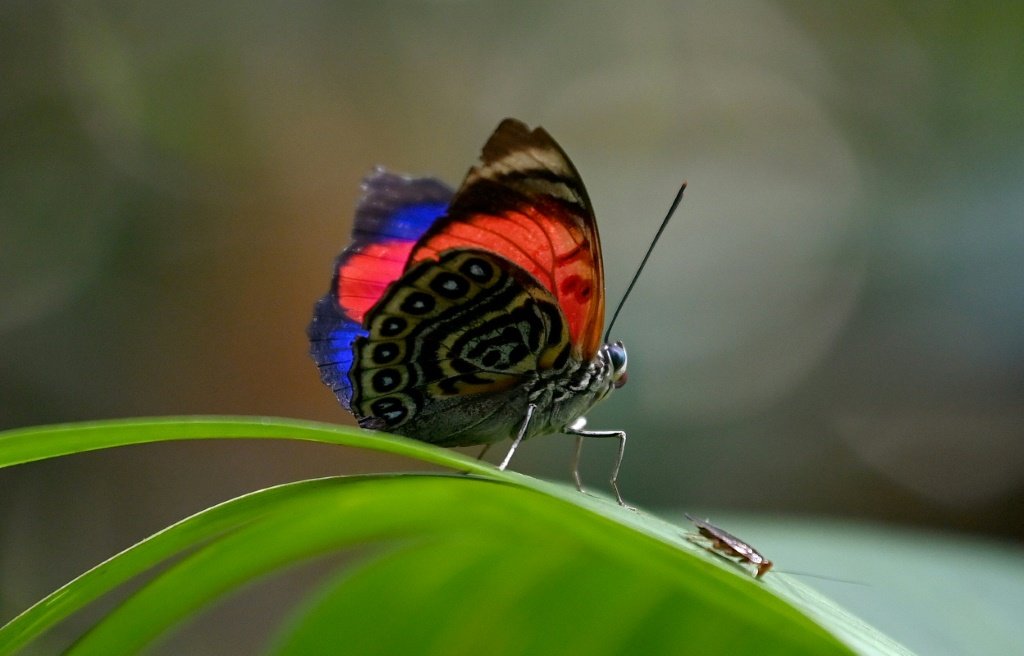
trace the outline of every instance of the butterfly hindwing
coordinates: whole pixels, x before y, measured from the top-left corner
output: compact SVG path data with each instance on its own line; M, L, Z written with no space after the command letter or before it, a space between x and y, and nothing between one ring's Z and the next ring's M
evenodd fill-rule
M422 237L411 254L411 262L434 259L449 249L472 248L485 250L505 258L533 277L554 296L567 321L574 354L580 360L590 360L599 349L604 316L604 285L600 243L592 207L578 172L556 142L541 128L532 129L515 119L507 119L500 124L483 149L481 163L471 169L448 210Z
M366 316L367 335L356 340L353 348L358 365L353 374L352 409L362 425L410 434L433 436L447 444L480 442L483 436L470 430L481 424L497 424L490 415L510 406L506 397L488 413L487 398L497 399L536 375L537 370L564 367L571 350L567 323L551 293L515 266L490 253L471 249L446 252L440 259L421 262L404 275ZM506 427L494 439L508 437Z
M368 334L362 325L366 312L375 305L390 285L402 275L410 252L417 241L447 208L453 193L447 185L433 178L411 178L394 174L378 168L363 181L363 194L357 207L351 243L336 260L330 292L319 300L307 331L311 344L311 354L319 367L322 381L331 388L346 409L351 409L352 385L349 375L356 358L352 347L357 338Z

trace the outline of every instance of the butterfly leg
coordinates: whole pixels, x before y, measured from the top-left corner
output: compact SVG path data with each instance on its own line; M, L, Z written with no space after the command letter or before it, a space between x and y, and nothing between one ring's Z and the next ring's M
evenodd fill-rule
M574 455L572 463L572 472L576 487L579 492L584 492L579 471L579 465L583 443L583 436L576 435Z
M512 444L504 459L499 466L499 470L505 470L509 463L514 453L523 439L527 431L529 424L536 409L536 405L531 403L527 405L526 415Z
M610 480L611 485L616 495L619 504L624 507L630 507L625 502L618 487L618 478L624 454L626 435L625 431L594 431L584 430L585 420L581 417L572 424L564 429L565 433L577 436L575 456L573 462L573 474L578 490L582 491L582 487L579 474L579 462L583 438L615 438L619 440L619 445L617 457Z

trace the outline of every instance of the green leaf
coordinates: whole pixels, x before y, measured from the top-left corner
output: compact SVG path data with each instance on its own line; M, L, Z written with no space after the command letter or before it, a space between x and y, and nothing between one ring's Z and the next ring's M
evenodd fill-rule
M375 653L662 653L704 651L761 654L849 654L849 645L866 654L895 654L908 652L799 583L774 571L760 581L687 540L681 528L565 486L539 481L418 442L334 426L278 419L212 418L168 418L68 425L0 433L0 465L113 446L174 439L252 437L305 439L374 449L477 473L480 477L411 475L338 478L302 482L250 494L185 519L84 574L0 629L0 654L11 653L84 605L155 566L175 562L136 591L79 640L71 653L132 654L211 604L259 578L346 548L379 555L348 568L299 610L276 642L277 653L309 653L319 644L329 652Z
M355 483L340 489L326 489L305 499L302 514L289 507L266 515L177 563L111 613L72 650L72 654L134 653L175 623L222 594L279 568L347 547L378 541L432 540L425 564L415 558L389 558L361 573L378 584L357 588L365 596L343 608L353 611L335 617L343 636L366 630L368 618L373 618L373 636L365 636L366 648L353 653L464 653L529 654L547 645L547 652L619 653L633 632L641 634L649 613L629 614L634 605L645 611L666 605L676 630L662 631L652 653L666 653L682 643L717 647L721 618L730 614L729 648L739 653L786 654L844 654L849 652L821 629L757 585L691 558L679 559L673 548L606 521L596 532L593 519L567 504L519 487L463 477L407 476ZM440 572L461 575L462 557L473 554L482 542L498 575L466 580L450 595L434 601L450 612L430 618L436 649L427 652L421 642L410 642L407 622L420 623L419 613L401 615L391 610L388 597L409 591L425 597L418 571L441 568ZM735 613L735 593L745 588L743 613ZM363 604L376 602L379 613L359 611ZM545 632L564 627L549 640ZM571 628L578 623L588 630L580 633ZM598 649L597 641L614 649Z
M450 450L437 448L422 442L382 433L373 433L354 428L308 421L263 417L216 417L192 416L127 419L62 424L15 429L0 432L0 468L60 456L114 447L165 441L236 438L251 439L255 438L301 440L363 448L404 456L435 464L481 473L493 471L493 467Z

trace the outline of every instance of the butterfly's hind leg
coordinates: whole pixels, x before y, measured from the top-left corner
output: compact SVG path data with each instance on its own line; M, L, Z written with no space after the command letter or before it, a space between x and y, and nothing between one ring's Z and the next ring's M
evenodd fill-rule
M582 448L583 438L615 438L619 440L619 446L616 461L611 475L610 482L619 504L624 507L631 508L623 499L618 484L618 478L624 454L626 439L626 433L622 431L597 431L583 430L586 423L585 418L581 417L562 431L568 434L576 436L576 446L573 461L573 475L578 491L583 491L582 485L579 473L579 464Z
M526 414L522 422L518 432L509 450L499 466L499 470L505 470L507 467L514 453L523 439L526 433L533 416L536 409L536 405L531 403L527 407Z

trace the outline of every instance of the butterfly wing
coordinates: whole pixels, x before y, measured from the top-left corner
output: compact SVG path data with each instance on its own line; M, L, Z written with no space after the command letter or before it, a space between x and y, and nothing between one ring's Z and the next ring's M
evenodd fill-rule
M379 300L390 285L402 275L414 245L428 229L447 209L452 197L452 190L442 182L429 178L409 178L378 169L364 180L362 197L357 207L351 243L336 260L330 291L316 305L313 318L307 330L311 345L310 352L320 370L322 381L333 390L344 407L351 410L352 385L349 374L355 360L353 345L356 339L368 333L362 326L366 314Z
M537 379L539 371L557 371L568 362L570 351L568 327L554 297L532 277L490 252L460 249L447 251L438 259L419 262L389 289L364 320L367 334L355 340L351 408L362 426L396 432L444 445L477 444L505 439L522 420L530 382Z
M568 157L549 134L541 128L531 129L516 119L504 119L483 148L481 163L471 169L446 214L427 230L412 252L410 263L437 258L449 249L479 249L501 256L531 275L555 298L567 321L574 357L586 361L592 359L600 346L604 315L604 283L600 241L591 203L578 173Z
M370 177L358 210L353 244L339 257L331 292L319 302L309 332L312 352L324 380L364 427L388 430L444 445L477 444L509 438L522 422L528 402L544 408L530 427L530 435L548 429L593 401L593 392L574 405L560 400L556 417L554 381L593 358L599 347L604 310L603 270L599 239L591 206L577 171L547 132L506 118L484 146L480 164L472 168L455 196L436 180L414 180L380 172Z

